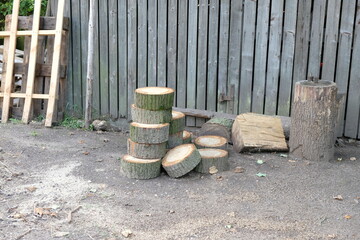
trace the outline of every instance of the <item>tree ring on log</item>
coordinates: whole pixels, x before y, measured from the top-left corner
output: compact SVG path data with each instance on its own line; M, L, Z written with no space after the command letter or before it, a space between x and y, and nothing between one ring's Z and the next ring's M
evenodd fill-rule
M185 130L183 132L183 142L184 144L191 143L192 139L192 133L189 132Z
M152 110L154 111L171 109L173 105L174 97L174 90L170 88L164 87L146 87L142 88L139 88L135 90L135 103L136 107L143 109Z
M170 123L170 127L169 132L170 135L173 134L177 133L184 130L185 128L185 114L176 111L172 111L172 119Z
M180 177L186 174L192 170L198 165L201 160L201 157L197 149L194 144L183 144L172 149L166 154L162 161L162 165L169 176L175 178Z
M228 142L226 138L218 136L214 136L210 135L208 136L201 136L195 139L195 144L197 147L198 148L214 148L227 150L227 143Z

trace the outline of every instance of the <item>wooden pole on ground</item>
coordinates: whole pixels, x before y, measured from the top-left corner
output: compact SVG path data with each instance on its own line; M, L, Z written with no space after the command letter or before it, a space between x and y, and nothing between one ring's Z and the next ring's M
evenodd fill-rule
M321 80L317 82L307 81L303 81L297 82L295 86L294 101L292 107L291 129L289 146L290 144L290 153L297 157L309 160L323 160L327 161L332 159L334 156L334 149L336 129L335 129L338 112L337 95L337 88L335 83L330 81Z
M88 51L87 72L87 77L86 94L85 115L85 128L89 128L91 123L92 117L92 91L94 79L94 30L95 20L94 16L95 6L94 0L90 0L89 26L88 29Z

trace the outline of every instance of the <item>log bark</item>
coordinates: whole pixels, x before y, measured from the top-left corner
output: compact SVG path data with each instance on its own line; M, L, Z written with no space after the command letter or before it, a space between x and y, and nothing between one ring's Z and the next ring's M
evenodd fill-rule
M180 131L180 132L172 134L169 135L168 143L167 148L170 149L171 149L180 145L183 144L183 131Z
M174 90L170 88L162 87L146 87L142 88L139 88L135 90L135 103L136 107L140 108L154 111L163 110L167 110L172 108L174 100Z
M336 130L336 122L338 114L338 105L336 100L337 96L337 88L335 83L330 81L321 80L317 83L306 81L297 82L295 86L294 101L292 107L292 114L290 140L290 153L296 157L316 161L328 161L334 158L334 149Z
M216 170L217 172L228 171L230 167L229 162L228 160L229 156L227 151L220 149L216 149L207 148L203 149L199 149L199 152L201 156L201 160L200 162L195 169L195 171L202 173L212 173L210 172Z
M161 165L161 159L151 159L153 160L136 158L130 155L126 155L122 158L121 163L121 168L122 172L126 177L131 178L138 179L142 179L142 180L154 178L159 176L160 175Z
M172 118L170 124L169 135L174 134L184 130L185 128L185 114L176 111L172 111Z
M227 143L228 143L227 139L223 137L217 136L207 135L209 136L201 136L195 139L194 143L198 149L207 148L221 149L226 150L227 148Z
M170 177L177 178L182 176L188 173L192 170L198 165L201 160L201 157L199 152L196 148L194 144L184 144L179 146L178 146L169 151L163 159L162 164L163 167Z
M183 143L186 144L191 143L192 141L192 133L184 130L183 133Z
M138 143L134 142L130 139L128 139L127 146L128 154L132 156L137 158L148 159L156 159L164 157L166 153L167 142L156 144L152 144Z
M169 131L169 125L168 123L160 124L142 124L134 122L130 124L130 139L135 142L138 143L155 144L162 143L168 141Z
M204 136L209 135L220 136L226 138L228 142L231 142L231 131L234 120L230 119L222 118L213 118L209 120L209 121L202 125L201 130L200 128L199 136Z
M280 119L275 117L267 116L259 114L249 113L245 113L238 116L235 121L232 128L232 135L233 147L236 152L249 151L287 151L288 149Z
M144 109L136 107L134 103L131 106L131 112L132 120L135 122L146 124L153 124L170 123L170 122L172 118L172 111L171 109L155 111L149 110Z

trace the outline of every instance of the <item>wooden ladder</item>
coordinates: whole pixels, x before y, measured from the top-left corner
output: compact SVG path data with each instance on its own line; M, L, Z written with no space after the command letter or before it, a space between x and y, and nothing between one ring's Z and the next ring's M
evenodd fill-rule
M58 4L55 30L39 30L40 24L41 0L35 0L34 9L32 30L24 31L18 31L18 23L20 0L14 0L12 14L12 19L10 29L10 31L4 31L0 32L0 37L5 37L4 50L4 62L6 62L6 66L5 79L3 79L0 95L3 99L2 110L2 123L7 123L9 119L10 102L11 98L24 98L25 100L23 111L22 120L25 124L29 122L33 99L48 99L45 127L51 127L53 121L54 111L56 103L59 80L60 59L62 42L65 0L59 0ZM50 88L48 94L34 94L34 85L38 44L38 36L54 36L54 49L51 69ZM12 92L14 75L14 65L16 45L16 38L19 36L31 36L31 43L27 76L26 93L16 93Z

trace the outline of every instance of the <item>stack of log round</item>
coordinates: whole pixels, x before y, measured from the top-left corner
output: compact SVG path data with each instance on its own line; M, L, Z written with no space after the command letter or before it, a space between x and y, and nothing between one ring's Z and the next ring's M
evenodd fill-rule
M121 169L126 177L138 179L149 179L159 176L161 167L161 159L165 156L167 144L169 138L170 122L172 119L172 108L174 97L174 89L163 87L147 87L143 88L135 89L135 104L131 105L131 113L133 121L130 125L130 137L127 143L128 155L126 155L122 158Z
M172 119L170 123L169 135L168 146L169 149L173 148L182 144L183 144L183 133L185 126L185 114L176 111L172 111Z
M227 148L227 144L228 140L224 137L217 136L211 135L206 136L201 136L195 139L195 144L198 149L201 156L201 160L199 164L194 170L201 173L215 173L229 170L229 164L228 157L229 159Z

